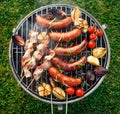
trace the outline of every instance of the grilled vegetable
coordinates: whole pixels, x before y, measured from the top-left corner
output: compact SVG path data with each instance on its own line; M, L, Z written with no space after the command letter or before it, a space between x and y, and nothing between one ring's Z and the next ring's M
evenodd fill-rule
M84 90L81 88L77 88L75 92L76 94L76 96L81 97L84 95Z
M89 28L88 24L89 23L85 20L82 21L83 25L82 32L85 33L88 31L88 26Z
M81 18L78 18L78 20L74 22L76 23L74 24L75 26L76 27L81 29L83 33L86 33L88 30L88 22L85 20Z
M88 22L85 20L79 17L81 17L81 12L79 7L75 7L71 13L71 17L73 22L74 22L74 26L81 29L83 33L87 32L88 28Z
M75 7L71 13L71 16L72 20L74 23L75 25L75 23L81 15L80 8L79 7Z
M16 35L12 36L12 38L13 42L17 45L24 46L25 44L24 39L19 35Z
M43 83L37 87L37 89L39 93L39 95L43 97L43 96L47 96L51 94L52 90L50 85L46 83Z
M63 89L59 87L54 87L52 91L53 94L56 98L61 99L65 99L65 93Z
M100 65L100 63L98 59L99 58L97 58L93 56L88 56L87 58L87 62L91 64L91 65L98 66Z
M96 28L94 27L96 26L90 26L88 29L89 34L90 33L94 33Z
M104 35L102 34L104 34L102 29L97 29L96 32L97 36L100 37Z
M66 97L64 90L62 88L58 87L56 87L55 83L51 77L50 79L49 79L52 86L52 92L55 97L59 99L65 99L65 95Z
M66 93L69 95L73 95L75 93L75 89L73 87L70 87L66 88Z
M107 69L104 67L98 66L100 67L96 67L94 70L95 75L98 76L103 76L108 73L108 69Z
M59 9L49 9L47 14L45 16L46 20L47 19L53 20L55 17L59 19L62 19L66 17L66 13L63 11Z
M94 57L99 58L103 57L106 53L107 52L106 48L100 47L96 48L94 48L92 52Z
M93 72L89 70L86 72L86 79L89 83L93 83L95 79L95 76Z
M95 48L96 44L96 42L92 40L90 40L87 45L87 47L92 49Z
M90 34L89 39L92 40L96 40L97 39L97 35L95 33L91 33L93 34Z

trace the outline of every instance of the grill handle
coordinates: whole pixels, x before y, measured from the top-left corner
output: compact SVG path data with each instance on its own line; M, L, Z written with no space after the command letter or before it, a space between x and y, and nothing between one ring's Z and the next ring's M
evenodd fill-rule
M66 95L66 110L65 114L68 114L68 95ZM52 93L51 96L51 114L54 114L53 105L53 101L52 103L53 98L52 100ZM64 110L63 109L63 104L58 104L58 111Z
M102 30L103 28L104 30L107 28L107 24L103 24L102 26Z
M63 105L62 104L58 104L58 108L59 112L61 110L63 110Z
M13 28L12 32L13 34L14 36L16 32L16 28Z

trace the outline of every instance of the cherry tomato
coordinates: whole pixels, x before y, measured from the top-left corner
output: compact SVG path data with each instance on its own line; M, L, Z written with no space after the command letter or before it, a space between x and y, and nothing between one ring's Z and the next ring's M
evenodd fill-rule
M97 39L97 35L95 33L91 33L93 34L90 34L89 39L92 40L96 40Z
M101 29L97 29L96 32L97 36L99 37L103 36L103 30Z
M92 49L93 48L96 46L96 42L92 40L90 40L87 45L88 47Z
M75 89L73 87L70 87L66 88L66 93L69 95L73 95L75 93Z
M76 91L76 96L80 97L84 95L84 90L81 88L77 88Z
M95 31L95 26L90 26L88 29L89 34L90 33L94 33Z

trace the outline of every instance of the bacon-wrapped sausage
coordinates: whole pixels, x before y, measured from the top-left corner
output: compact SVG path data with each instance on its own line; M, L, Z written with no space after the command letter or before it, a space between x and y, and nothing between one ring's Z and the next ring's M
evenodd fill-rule
M71 56L76 55L80 53L86 48L87 44L87 40L85 38L81 43L74 46L66 47L68 48L62 47L58 47L54 50L56 55L65 56Z
M76 28L72 30L67 32L49 32L48 34L50 38L51 39L58 42L69 42L75 39L79 36L81 35L81 30L78 28Z
M54 22L51 23L51 20L47 20L47 19L42 17L39 15L37 15L36 18L36 22L43 27L47 28L51 27L53 29L58 29L65 28L70 25L72 21L71 17L67 17L64 19Z
M80 84L81 84L82 80L81 78L74 78L70 76L68 76L64 74L61 73L58 69L54 67L50 67L48 70L49 73L51 77L59 82L68 86L76 86Z
M37 80L41 77L42 73L48 69L51 65L51 60L54 56L55 55L54 51L50 51L50 54L45 56L44 59L43 63L41 65L37 66L33 74L35 80Z
M87 61L87 57L85 56L81 57L78 61L72 62L65 62L59 58L57 57L53 57L52 59L52 63L56 66L61 68L59 69L62 69L68 71L72 71L80 69L83 65L84 66Z

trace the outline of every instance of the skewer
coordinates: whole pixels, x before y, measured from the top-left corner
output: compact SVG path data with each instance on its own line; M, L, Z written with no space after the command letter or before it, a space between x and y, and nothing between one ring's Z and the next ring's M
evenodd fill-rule
M22 81L24 79L25 75L23 75L18 84L19 85Z
M53 50L55 50L58 46L62 38L64 38L64 34L62 34L60 38L58 43L56 45ZM33 78L29 85L28 84L27 89L29 88L35 79ZM55 21L56 19L55 17L51 22L51 23ZM35 27L34 25L34 29L35 31ZM36 24L36 23L35 22L35 24ZM50 25L51 25L51 24L50 23ZM46 35L47 35L47 34L46 33Z
M23 73L23 67L21 73L20 77L22 77Z
M56 20L56 16L50 23L50 25L48 29L50 29L52 27L52 23Z
M33 78L29 85L28 84L27 89L29 88L35 79Z
M63 33L60 37L59 41L58 42L54 48L53 50L55 50L58 46L59 45L62 38L64 38L64 34Z
M55 50L58 46L60 42L60 40L64 37L63 33L60 38L58 43L56 45L53 50ZM27 87L27 90L29 88L35 79L33 78L31 82Z
M37 24L36 22L33 28L34 31L36 31Z
M18 85L21 83L25 76L25 75L23 75L23 69L22 68L21 75L20 76L21 79L20 80L19 82ZM21 78L22 77L22 78Z

